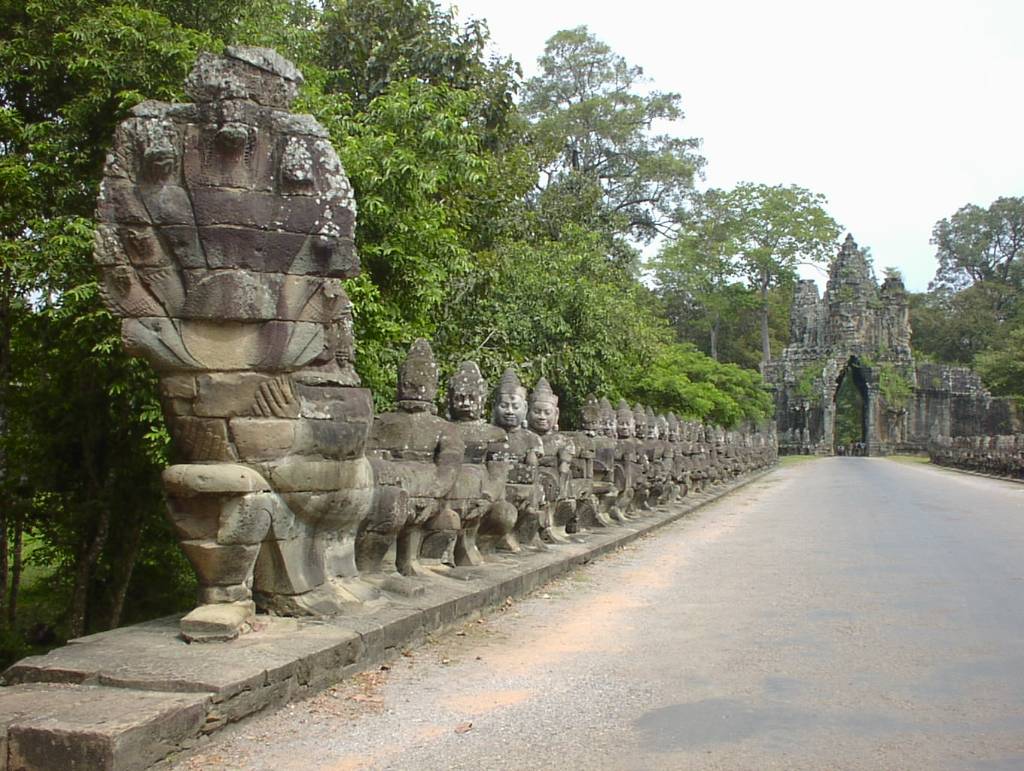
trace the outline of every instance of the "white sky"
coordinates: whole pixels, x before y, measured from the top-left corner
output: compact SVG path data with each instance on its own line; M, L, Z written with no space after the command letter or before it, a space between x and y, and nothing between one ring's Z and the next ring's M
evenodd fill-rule
M747 0L709 0L669 3L640 0L612 3L576 0L458 0L460 15L488 20L495 50L519 60L529 77L548 37L558 30L583 24L632 64L642 66L654 89L681 93L686 118L677 129L681 135L701 137L708 162L705 185L729 187L740 181L801 185L826 196L833 216L874 254L877 274L888 265L902 269L909 290L924 291L935 270L934 249L928 244L933 224L968 202L986 206L1000 196L1024 196L1024 0Z

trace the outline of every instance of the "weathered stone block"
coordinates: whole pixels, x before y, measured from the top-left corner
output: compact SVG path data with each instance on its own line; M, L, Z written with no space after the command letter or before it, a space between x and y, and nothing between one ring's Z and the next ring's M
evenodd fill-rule
M291 266L305 246L308 238L307 234L222 226L209 226L198 229L209 267L215 269L221 268L244 269L269 273L291 273Z
M320 325L304 322L273 321L262 323L227 322L217 323L198 320L190 320L179 325L181 342L191 358L208 370L232 371L237 370L281 371L302 366L312 361L322 354L325 344L324 328Z
M262 384L273 379L271 375L251 372L221 372L201 375L194 379L198 396L193 406L195 414L201 416L229 418L242 415L252 414L257 392Z
M186 81L186 94L198 101L208 101L224 99L248 99L262 105L279 108L287 108L294 99L303 80L303 76L294 65L271 49L227 46L223 58L205 53L201 54L195 68ZM241 62L251 66L241 67L235 62Z
M118 221L127 224L150 224L152 220L145 206L138 196L135 185L130 180L107 177L102 183L99 198L97 204L97 212L100 220L106 222Z
M246 599L236 602L201 605L182 618L180 628L183 638L190 642L227 642L237 638L243 625L252 620L255 614L255 605L251 600Z
M192 399L196 397L197 393L197 385L195 377L188 375L168 375L160 378L160 384L159 384L161 396L172 399Z
M197 496L185 498L170 495L167 501L168 517L181 540L216 540L220 525L221 514L228 499L218 496Z
M294 196L284 197L268 193L221 188L197 188L193 194L198 226L241 226L262 230L281 231L303 234L320 231L326 219L323 204L315 199Z
M290 419L237 417L231 419L229 425L235 446L241 459L249 461L271 460L287 454L294 446L298 421Z
M285 320L300 320L328 324L336 321L344 311L350 311L350 302L337 280L306 276L288 275L282 277L279 296L278 317Z
M354 242L351 238L339 237L312 236L304 248L295 258L289 268L288 272L298 274L320 275L333 278L350 278L359 275L359 260L355 251ZM343 221L343 226L348 228L347 215L338 215Z
M141 197L153 221L168 225L190 225L194 223L191 201L187 191L179 185L161 184L159 185L145 185L138 188Z
M134 318L154 316L165 311L152 295L142 284L137 273L125 264L101 268L101 278L100 293L105 303L120 315Z
M220 419L181 416L170 420L170 429L176 445L187 460L195 462L217 461L231 463L238 460L238 456L228 437L226 420Z
M162 474L163 485L168 494L186 498L199 495L243 494L253 492L267 492L271 490L269 483L257 472L245 466L224 463L206 465L181 464L169 466Z
M229 321L266 321L278 318L278 282L265 280L262 275L244 271L190 271L186 278L190 280L188 296L181 313L184 318L205 318Z
M274 467L271 472L271 479L276 489L283 492L334 491L362 488L370 488L373 484L373 471L368 461L364 457L357 460L345 461L303 461L297 460Z
M173 256L175 262L183 269L191 269L206 268L207 264L204 250L197 229L191 225L175 225L158 227L159 236L166 245L169 254Z
M370 425L369 419L364 423L332 421L328 420L310 420L305 423L302 445L310 454L320 454L343 460L362 457L367 442Z
M96 686L73 686L27 684L0 689L0 722L6 723L6 768L45 771L52 769L133 769L147 767L181 746L182 742L198 736L204 724L209 696L205 694L146 692Z
M257 544L265 538L270 530L272 521L279 518L284 505L279 496L273 493L255 493L227 501L223 507L216 539L218 543L226 545L241 544Z
M186 556L204 585L222 585L243 584L251 578L252 569L259 549L258 545L237 544L223 545L210 541L182 541L181 546Z

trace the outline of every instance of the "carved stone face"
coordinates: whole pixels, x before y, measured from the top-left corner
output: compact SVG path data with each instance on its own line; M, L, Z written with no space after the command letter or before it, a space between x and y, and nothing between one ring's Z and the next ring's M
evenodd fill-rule
M616 424L617 436L621 439L634 437L635 423L631 417L630 419L618 420Z
M616 417L613 412L607 412L602 415L600 426L600 433L604 436L612 438L617 437L617 428Z
M461 363L459 370L449 379L447 399L450 419L457 422L479 421L483 418L485 400L488 391L486 382L482 376L476 363L471 361Z
M506 430L510 430L521 427L525 424L527 412L527 401L520 393L499 393L494 406L494 415L495 423Z
M482 419L484 408L484 394L466 385L461 385L454 390L449 391L449 412L453 421L473 421Z
M536 400L529 406L528 417L528 423L530 428L539 434L546 434L556 429L558 418L558 409L553 403L545 400Z
M599 402L593 395L589 395L581 413L581 427L584 433L590 436L596 436L600 434L602 430L601 426L602 422L602 410Z

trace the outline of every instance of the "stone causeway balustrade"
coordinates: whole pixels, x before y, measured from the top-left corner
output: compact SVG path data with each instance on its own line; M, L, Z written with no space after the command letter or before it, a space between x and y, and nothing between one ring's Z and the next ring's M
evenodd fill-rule
M223 56L201 55L185 86L191 103L144 102L118 127L99 195L95 255L106 305L121 318L124 345L158 372L163 406L178 462L163 472L169 517L199 580L198 605L187 615L93 635L10 667L0 690L1 768L124 768L145 766L235 720L316 691L471 613L530 591L552 577L691 511L775 463L777 452L774 425L729 430L591 396L574 431L560 427L557 395L543 377L528 390L510 368L492 390L473 361L464 362L447 384L447 417L436 414L440 374L428 340L416 339L399 371L396 411L374 416L372 397L355 372L352 307L340 281L360 273L353 237L357 210L348 180L324 130L313 117L288 112L303 78L294 66L269 49L229 48Z
M935 464L959 469L976 473L1019 480L1024 480L1024 434L1019 433L1010 435L948 436L938 436L928 444L928 452L930 461Z

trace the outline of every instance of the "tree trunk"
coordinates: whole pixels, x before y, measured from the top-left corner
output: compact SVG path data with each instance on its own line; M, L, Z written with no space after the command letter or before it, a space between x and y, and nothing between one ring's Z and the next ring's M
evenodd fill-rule
M129 533L125 533L125 552L119 561L119 570L114 580L113 593L108 621L108 628L114 628L120 625L126 596L141 546L142 523L140 518L134 517Z
M12 322L11 313L13 286L13 278L9 268L5 268L0 275L0 618L4 618L4 604L8 582L8 524L10 517L11 496L7 488L8 474L7 454L5 449L8 430L8 398L11 373L11 354Z
M90 540L82 543L75 568L75 574L70 616L70 638L83 636L85 630L90 578L94 567L101 553L107 537L110 515L105 506L99 516L94 534Z
M710 355L713 360L718 361L718 338L720 329L721 319L720 315L716 317L710 328Z
M771 355L769 331L769 317L768 288L767 283L762 282L760 289L761 299L760 317L762 352L762 372L771 359Z
M23 559L23 523L20 515L14 524L13 551L13 562L11 566L9 595L7 609L7 618L9 627L14 628L17 618L18 598L22 573Z
M6 618L9 612L5 612L5 605L7 593L9 570L8 512L9 500L5 495L0 504L0 618Z

